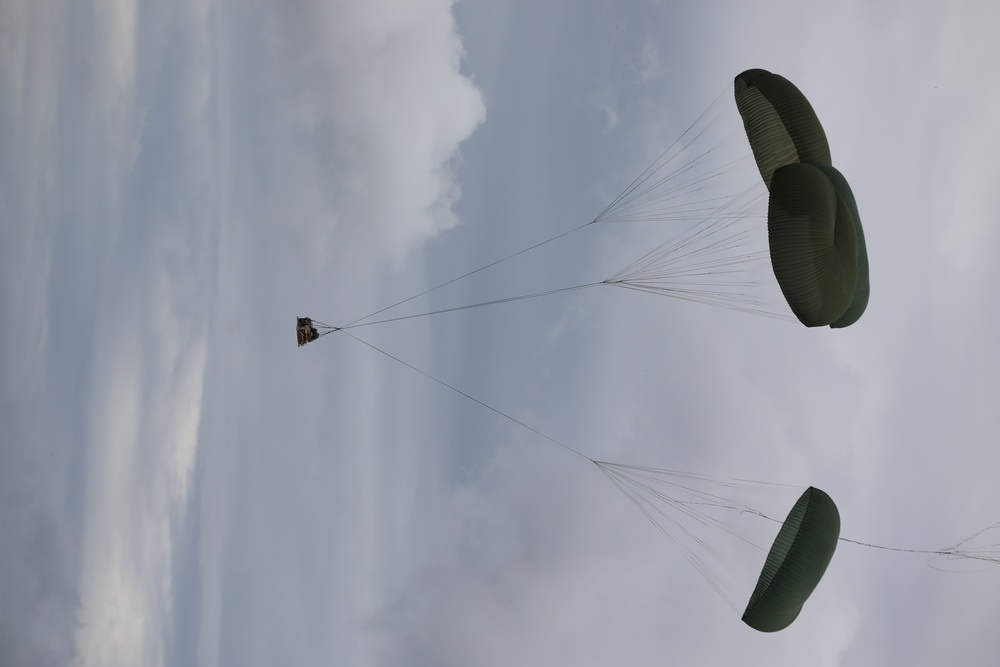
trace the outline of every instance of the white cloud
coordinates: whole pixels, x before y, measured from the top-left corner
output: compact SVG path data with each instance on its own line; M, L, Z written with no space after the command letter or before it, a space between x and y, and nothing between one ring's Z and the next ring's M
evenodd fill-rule
M238 194L258 198L264 208L255 215L260 222L313 242L302 248L302 259L319 270L327 262L361 271L372 259L388 258L399 263L412 248L457 223L449 208L458 197L454 174L457 147L485 117L479 91L459 70L463 51L450 11L452 2L429 0L421 3L336 3L306 2L295 4L259 2L234 8L224 19L228 27L228 65L234 74L229 103L235 137L254 144L234 147L235 154L257 173L253 189Z

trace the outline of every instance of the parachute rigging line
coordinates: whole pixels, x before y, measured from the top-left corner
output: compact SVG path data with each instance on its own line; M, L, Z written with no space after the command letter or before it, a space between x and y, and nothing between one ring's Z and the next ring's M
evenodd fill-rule
M699 149L692 158L686 152L689 147L706 136L728 110L728 99L734 89L730 83L682 134L676 139L593 220L400 300L335 329L344 329L461 310L464 306L411 316L367 322L373 317L572 234L596 223L631 222L701 221L695 229L715 226L721 229L729 227L725 222L753 216L752 207L760 203L766 192L760 192L747 203L745 191L734 196L729 192L710 191L702 200L692 199L736 165L742 163L754 169L753 157L745 146L739 158L725 159L721 165L705 169L705 159L740 132L740 127L736 125L708 147ZM641 281L629 282L625 271L603 282L676 297L686 300L788 319L753 301L746 305L734 291L738 283L693 281L672 289L662 283L669 281L675 286L686 274L677 266L671 275L661 274L658 285L638 286ZM738 274L740 265L767 257L764 251L700 266L689 266L688 271L701 271L702 276L723 270ZM470 308L541 296L584 287L574 287L474 304ZM700 248L699 254L733 250L721 245ZM679 261L680 255L661 253L661 263ZM723 287L726 294L714 294L707 287ZM681 247L688 247L704 234L699 234ZM734 200L742 204L738 207L733 205Z
M552 443L581 457L593 463L594 460L571 447L500 410L415 366L348 331L343 331L344 334L425 377L470 400L500 416L538 435Z
M475 303L427 312L367 322L358 321L355 323L336 328L336 330L345 330L429 316L506 303L548 296L587 288L600 285L603 283L590 283L581 285L559 288L551 290Z
M949 560L959 560L976 561L987 564L982 569L991 569L995 566L1000 566L1000 532L1000 521L980 530L968 537L951 546L941 549L931 550L889 547L841 537L839 540L857 545L881 550L906 553L923 554L933 557L928 565L943 571L950 571L946 568L933 565L933 559L940 557ZM986 535L994 535L992 543L977 546L970 543Z
M761 565L767 550L758 533L760 527L749 530L744 517L762 518L767 526L779 525L783 522L748 504L734 501L737 489L757 489L802 490L798 486L742 479L724 478L642 466L595 461L597 466L642 514L688 561L734 611L740 612L745 604L745 591L734 590L723 551L712 546L721 536L726 537L731 547L752 555Z
M332 333L339 330L341 328L335 326L320 322L312 318L312 324L316 326L319 331L319 336L321 337L327 334Z
M754 217L755 208L760 207L766 194L762 187L753 183L681 236L650 251L605 281L606 284L672 297L787 321L793 321L785 303L776 292L773 280L767 276L768 252L762 230L755 230L751 227L736 228L737 223ZM770 285L770 292L766 289L761 285Z
M412 296L403 299L358 319L340 328L351 328L370 318L451 284L497 265L562 238L586 227L592 223L587 223L578 227L562 233L521 250L464 274L451 279Z
M608 220L608 214L613 210L620 207L622 203L634 201L638 196L636 192L657 173L672 161L674 157L680 153L672 153L676 148L679 152L683 147L692 143L696 139L704 134L723 110L721 100L733 91L733 85L728 85L719 93L713 101L678 138L673 141L651 164L595 218L594 222ZM685 141L685 137L695 134L694 139ZM645 188L642 192L647 192L653 188ZM693 161L679 168L682 169ZM661 183L667 179L659 179ZM707 117L708 121L702 123Z
M766 195L762 185L750 185L737 195L728 198L709 215L700 217L699 222L647 253L606 280L484 301L414 314L373 320L369 318L403 304L404 300L334 330L342 330L376 325L542 297L603 285L615 286L787 321L794 321L768 272L766 237L764 229L736 228L737 224L754 218ZM537 247L583 228L579 227L533 247ZM489 267L483 267L438 286L450 283ZM435 287L405 300L405 302L434 291ZM760 288L761 284L770 285L770 290ZM491 267L505 260L496 260ZM507 258L526 252L529 248Z

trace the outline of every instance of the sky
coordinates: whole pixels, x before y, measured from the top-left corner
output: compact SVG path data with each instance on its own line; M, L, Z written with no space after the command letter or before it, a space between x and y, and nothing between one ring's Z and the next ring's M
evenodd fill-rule
M7 665L441 665L990 664L999 647L1000 569L953 572L962 565L843 543L797 621L780 634L757 634L587 458L823 489L838 503L845 538L905 549L943 549L1000 520L996 327L997 170L999 95L991 84L1000 9L983 2L841 3L463 0L271 1L0 0L0 466L0 663ZM822 329L605 286L541 298L354 329L297 350L292 341L293 316L341 325L588 222L747 68L765 68L792 79L813 103L863 216L871 266L872 299L864 318L847 330ZM600 280L671 236L668 229L626 224L590 227L393 310L411 314Z

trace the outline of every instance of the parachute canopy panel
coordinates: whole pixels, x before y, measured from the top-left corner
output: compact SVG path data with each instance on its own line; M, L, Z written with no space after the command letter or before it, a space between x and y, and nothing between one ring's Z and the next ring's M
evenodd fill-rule
M794 505L775 539L742 619L747 625L761 632L774 632L786 628L797 618L803 605L824 575L838 543L840 528L840 517L836 506L827 493L810 486Z
M752 151L765 184L770 188L773 172L782 166L796 162L808 162L820 164L832 164L831 154L825 133L810 103L798 89L785 78L761 69L750 69L737 76L734 83L736 103L741 116Z

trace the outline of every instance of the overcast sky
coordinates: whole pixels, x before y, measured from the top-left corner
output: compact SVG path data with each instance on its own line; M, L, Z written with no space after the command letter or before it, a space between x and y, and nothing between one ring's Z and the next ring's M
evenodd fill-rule
M744 70L758 66L787 76L811 99L829 138L834 162L851 182L864 223L871 264L872 299L865 317L847 330L821 329L609 287L356 329L357 336L594 459L823 488L840 507L843 537L900 548L944 548L1000 520L997 312L999 97L993 84L1000 10L985 2L841 3L467 0L179 0L0 0L0 519L0 662L4 665L441 665L992 664L999 647L1000 571L945 573L926 557L843 544L796 623L773 636L753 632L670 543L587 461L341 333L297 350L291 328L298 314L340 325L590 220ZM607 225L587 229L404 306L411 313L603 279L670 236L664 228Z

